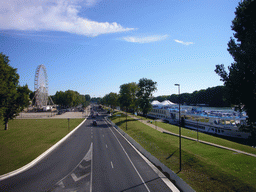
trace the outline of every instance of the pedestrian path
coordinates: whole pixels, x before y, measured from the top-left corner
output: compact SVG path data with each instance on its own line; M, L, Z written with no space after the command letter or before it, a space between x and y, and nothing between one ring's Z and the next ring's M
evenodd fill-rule
M202 143L216 147L232 151L250 156L256 157L256 154L254 154L239 150L231 148L216 144L209 142L204 141L195 139L195 138L188 137L183 135L181 135L181 137L187 139L200 142L201 143ZM139 118L129 114L127 115L130 116L130 117L139 121L154 129L156 129L156 130L166 134L175 135L173 136L178 136L180 135L166 130L151 123L148 123L148 120L144 120L140 119ZM124 113L126 112L118 111Z

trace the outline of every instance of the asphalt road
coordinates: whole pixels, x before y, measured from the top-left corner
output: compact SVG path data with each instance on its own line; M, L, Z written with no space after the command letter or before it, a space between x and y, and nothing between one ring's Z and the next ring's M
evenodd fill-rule
M160 177L151 167L121 135L105 121L103 112L99 114L96 118L98 125L93 127L92 123L93 119L91 117L64 142L33 167L19 174L4 180L0 181L0 191L51 191L55 192L62 191L91 191L95 192L116 191L172 191Z

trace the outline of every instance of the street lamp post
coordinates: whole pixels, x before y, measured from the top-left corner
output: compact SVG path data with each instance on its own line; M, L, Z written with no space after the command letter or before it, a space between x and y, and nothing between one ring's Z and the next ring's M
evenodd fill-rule
M179 153L180 159L179 157L180 161L180 172L181 170L181 128L180 113L180 84L175 84L175 86L178 86L179 100Z

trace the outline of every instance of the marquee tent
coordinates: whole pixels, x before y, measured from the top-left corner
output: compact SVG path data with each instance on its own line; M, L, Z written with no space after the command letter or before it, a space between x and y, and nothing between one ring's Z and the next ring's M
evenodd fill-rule
M162 104L160 105L167 106L175 105L175 103L170 102L172 101L166 100L160 103Z

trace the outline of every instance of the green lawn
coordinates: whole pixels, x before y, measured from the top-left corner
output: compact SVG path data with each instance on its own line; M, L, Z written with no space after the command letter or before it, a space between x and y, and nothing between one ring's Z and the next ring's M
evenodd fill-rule
M0 152L1 156L0 167L0 175L4 174L11 171L15 170L25 165L33 160L49 148L56 143L78 125L82 122L83 119L70 119L70 129L68 129L68 119L16 119L9 122L9 126L7 131L4 130L4 126L2 122L0 122Z
M256 149L246 145L241 144L227 140L221 138L198 132L198 136L199 140L201 140L213 143L224 146L236 149L250 153L255 154L256 154ZM172 125L167 123L157 122L157 126L158 126L164 129L177 134L179 133L179 127ZM181 128L181 134L185 136L191 137L196 139L197 137L197 132L193 130L190 130L185 128Z
M256 191L256 158L226 150L203 144L198 142L185 139L182 139L182 171L178 173L179 169L179 148L178 137L161 133L139 122L128 117L128 128L127 132L125 126L125 117L123 114L119 122L119 117L112 116L112 121L125 131L139 143L143 147L168 167L175 172L193 188L197 191ZM234 142L233 145L237 145Z
M250 153L255 154L256 154L256 148L250 147L251 146L241 144L224 139L220 138L216 136L209 135L204 133L198 132L198 136L199 140L205 141L220 145L235 149L236 149ZM169 131L173 133L179 134L179 127L174 125L168 124L170 123L165 123L157 121L157 126ZM197 132L194 130L187 129L185 128L181 128L181 133L182 135L197 139ZM155 122L153 119L149 118L146 119L145 117L137 116L137 118L139 118L143 120L152 120L152 122L155 126Z

